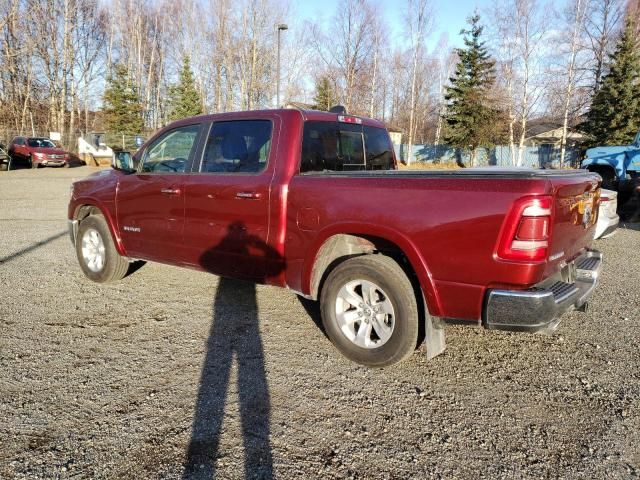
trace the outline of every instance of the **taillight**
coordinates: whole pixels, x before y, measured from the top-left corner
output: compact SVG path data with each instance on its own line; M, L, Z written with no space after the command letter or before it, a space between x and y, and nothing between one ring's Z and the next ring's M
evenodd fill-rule
M499 241L497 252L498 257L507 260L539 262L546 260L547 256L552 222L552 213L553 197L548 196L522 198L516 201L507 216L503 225Z

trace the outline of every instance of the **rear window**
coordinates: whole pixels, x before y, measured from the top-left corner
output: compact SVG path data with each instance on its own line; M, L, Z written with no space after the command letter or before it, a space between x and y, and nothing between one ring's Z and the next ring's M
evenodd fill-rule
M303 135L300 173L317 172L357 171L372 170L394 170L393 151L389 136L386 130L381 128L334 122L312 122L305 122Z

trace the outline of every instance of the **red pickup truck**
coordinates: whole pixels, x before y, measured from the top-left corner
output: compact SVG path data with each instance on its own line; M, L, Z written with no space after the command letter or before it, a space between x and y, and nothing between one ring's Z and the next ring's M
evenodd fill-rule
M597 283L603 257L590 248L599 205L600 177L589 172L495 168L448 171L398 171L389 135L380 121L334 113L292 110L269 110L210 115L180 120L158 131L133 157L116 159L113 170L101 171L73 184L68 213L71 237L82 271L94 282L121 280L139 260L155 261L283 287L319 302L325 331L338 349L348 358L368 366L386 366L408 357L424 339L429 358L444 350L444 325L448 320L495 329L526 331L554 330L563 312L584 307Z

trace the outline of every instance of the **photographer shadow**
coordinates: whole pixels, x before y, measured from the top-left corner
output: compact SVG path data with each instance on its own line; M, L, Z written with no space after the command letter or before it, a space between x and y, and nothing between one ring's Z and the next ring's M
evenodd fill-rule
M215 295L213 306L213 319L208 338L195 409L190 442L188 447L183 479L215 479L219 455L225 404L230 387L230 376L234 360L237 367L237 388L244 455L244 478L263 479L273 479L272 453L270 443L270 397L265 367L263 346L260 335L255 283L221 277ZM215 247L205 253L200 260L201 266L211 272L220 272L221 262L229 262L229 251L239 266L253 260L260 271L258 275L252 275L260 284L284 270L284 261L281 256L258 237L248 234L244 225L237 222L229 226L227 236Z

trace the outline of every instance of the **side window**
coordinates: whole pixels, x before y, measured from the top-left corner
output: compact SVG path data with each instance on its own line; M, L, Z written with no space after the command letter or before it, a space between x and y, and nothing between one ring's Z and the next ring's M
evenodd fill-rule
M142 157L142 172L153 173L184 173L187 167L190 156L195 148L196 140L200 129L200 125L191 125L177 128L166 133L147 147Z
M324 172L374 170L386 170L393 169L393 155L389 136L386 129L333 122L312 122L305 122L303 135L300 172Z
M200 169L201 173L257 173L263 171L266 166L271 146L272 124L270 120L239 120L235 121L226 121L213 123L204 151Z
M20 137L16 137L12 143L15 145L24 145L24 139Z

